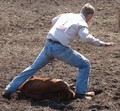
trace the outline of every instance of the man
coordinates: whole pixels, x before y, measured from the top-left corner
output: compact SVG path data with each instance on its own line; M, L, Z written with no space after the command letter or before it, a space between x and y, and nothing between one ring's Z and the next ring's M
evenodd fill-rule
M3 94L3 97L8 98L10 98L11 94L15 92L21 84L40 69L50 62L52 60L55 58L65 62L66 63L79 69L78 74L76 78L76 88L75 92L77 97L79 98L83 98L87 97L85 95L87 91L88 87L89 80L90 66L89 60L79 53L71 48L70 46L73 41L78 38L82 38L80 39L84 42L90 43L97 46L114 46L114 43L108 43L101 41L98 39L97 39L90 34L89 35L88 27L87 23L90 21L93 15L95 10L94 7L87 3L82 8L80 13L78 14L70 13L66 13L59 15L52 20L53 27L51 29L48 33L47 37L47 41L44 47L32 65L31 65L14 78L11 82L6 88L6 90Z

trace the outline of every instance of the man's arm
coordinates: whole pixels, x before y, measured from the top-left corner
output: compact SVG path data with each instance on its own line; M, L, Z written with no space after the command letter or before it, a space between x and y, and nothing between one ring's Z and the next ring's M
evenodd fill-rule
M80 29L78 33L78 34L84 43L85 42L90 43L97 46L115 46L115 43L111 42L104 42L96 38L90 34L89 33L88 28L86 27L84 27Z
M62 14L61 14L57 16L52 19L52 25L54 25L60 17Z

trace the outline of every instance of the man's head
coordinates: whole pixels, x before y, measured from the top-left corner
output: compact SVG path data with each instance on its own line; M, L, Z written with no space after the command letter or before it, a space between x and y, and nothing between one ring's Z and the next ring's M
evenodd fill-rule
M90 4L88 3L86 4L82 7L81 12L85 17L86 18L86 22L88 22L92 17L95 11L94 7Z

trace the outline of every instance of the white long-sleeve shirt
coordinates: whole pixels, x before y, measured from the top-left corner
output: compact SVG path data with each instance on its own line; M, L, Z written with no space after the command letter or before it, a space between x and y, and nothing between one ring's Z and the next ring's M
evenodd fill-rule
M47 39L52 39L56 41L58 41L63 45L67 47L70 47L71 43L76 39L78 38L76 37L80 37L83 42L87 42L93 44L97 46L100 46L105 44L105 42L101 41L98 39L97 39L90 34L89 33L88 26L86 22L85 16L81 13L79 14L69 13L66 13L59 15L56 17L52 19L52 22L53 26L49 32L48 31Z

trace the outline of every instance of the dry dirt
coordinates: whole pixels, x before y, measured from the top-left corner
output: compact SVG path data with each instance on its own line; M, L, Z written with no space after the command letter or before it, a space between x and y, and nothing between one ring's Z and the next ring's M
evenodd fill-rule
M0 53L1 51L0 58L0 94L3 92L7 84L20 72L32 63L39 53L45 44L46 38L47 33L51 27L51 19L55 16L61 13L70 12L79 13L80 9L85 3L90 2L94 6L96 10L95 14L93 18L89 24L91 34L100 39L104 41L109 41L109 42L113 41L117 43L117 47L111 48L113 47L99 47L93 46L89 44L85 44L80 40L75 41L71 47L76 50L82 54L90 60L91 64L91 71L90 80L89 91L95 91L96 93L92 100L88 100L84 99L81 100L77 99L70 101L65 102L55 101L36 101L25 97L20 95L19 92L14 93L11 100L5 99L0 95L0 111L61 111L59 110L66 111L102 111L120 111L120 37L120 32L118 28L118 22L115 16L119 5L115 0L0 0ZM60 78L69 83L75 85L75 80L77 73L77 69L62 62L55 59L55 60L50 63L43 68L34 75L36 76L43 77L56 78Z

